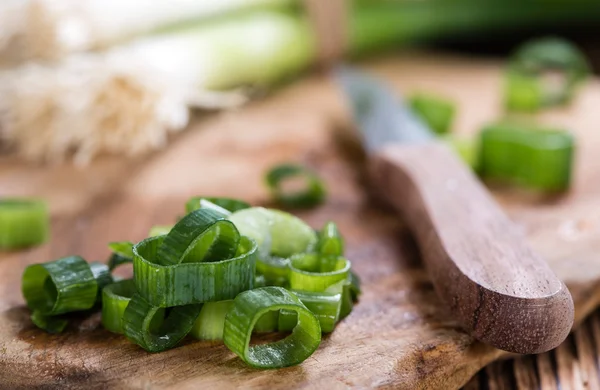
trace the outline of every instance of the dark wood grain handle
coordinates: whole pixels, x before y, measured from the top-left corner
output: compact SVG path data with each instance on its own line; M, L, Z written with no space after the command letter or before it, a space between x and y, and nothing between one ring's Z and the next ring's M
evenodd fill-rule
M426 266L439 296L448 305L467 331L480 340L501 349L519 353L540 353L558 346L566 337L571 329L574 315L573 301L567 288L556 276L544 260L534 253L526 243L523 233L507 217L476 177L445 145L433 143L425 145L395 145L385 148L371 159L371 173L375 183L390 203L401 212L417 240Z

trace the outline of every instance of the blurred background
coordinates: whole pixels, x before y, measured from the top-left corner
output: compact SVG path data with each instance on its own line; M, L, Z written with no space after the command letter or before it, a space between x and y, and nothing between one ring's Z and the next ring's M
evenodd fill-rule
M555 352L488 365L468 385L470 389L599 388L598 368L600 345L600 314L593 312L600 302L600 187L600 109L600 85L595 75L600 71L600 3L596 0L45 0L0 0L0 198L33 197L47 201L52 219L52 240L32 251L0 253L0 295L14 293L24 264L48 260L76 252L93 259L107 258L106 242L143 239L151 226L171 223L191 195L240 197L254 205L272 205L272 194L264 182L265 172L280 163L295 163L322 179L327 193L314 208L297 212L314 227L332 219L338 221L367 289L379 283L383 275L408 270L398 287L422 309L405 316L398 328L414 329L410 346L458 345L456 355L442 353L444 362L432 364L430 382L446 376L452 385L461 384L500 354L477 348L443 314L421 271L413 242L397 218L373 200L365 176L363 154L337 138L354 130L353 117L329 71L346 62L373 73L401 95L415 115L451 146L482 179L575 296L577 331ZM0 302L0 310L19 302L20 297ZM370 265L371 255L391 259ZM465 371L441 369L457 365Z

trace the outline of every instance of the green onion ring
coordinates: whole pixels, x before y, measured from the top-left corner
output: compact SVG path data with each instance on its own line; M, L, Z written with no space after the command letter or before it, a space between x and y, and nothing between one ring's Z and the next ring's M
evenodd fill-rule
M250 205L246 202L236 199L227 198L221 197L191 197L186 203L185 208L188 213L195 210L202 208L214 208L215 204L219 209L223 209L229 212L226 215L243 209L250 208Z
M133 263L133 243L128 241L123 241L121 242L112 242L108 244L109 248L112 252L108 262L108 266L111 271L122 264Z
M311 207L323 202L325 198L325 189L321 179L312 172L301 166L290 164L282 164L271 169L266 176L266 182L273 196L277 202L288 207ZM291 193L285 193L281 186L282 182L288 178L300 176L305 178L307 182L307 187L304 191Z
M290 289L296 290L320 292L324 291L330 286L336 283L347 279L351 265L350 261L342 257L321 256L314 253L302 253L290 257Z
M342 294L330 292L312 292L291 290L295 294L306 307L316 316L319 321L322 333L329 333L333 331L340 318L340 314L342 303ZM297 325L297 316L295 312L287 310L281 310L279 316L278 331L283 332L292 330Z
M60 316L48 316L34 310L30 317L33 324L51 334L60 333L65 329L68 324L68 320Z
M102 292L103 288L110 284L112 284L114 281L112 276L108 265L98 262L93 262L89 264L90 270L91 270L98 287L98 293L97 298L99 302L102 297Z
M235 257L219 261L195 263L184 263L166 266L154 263L158 250L166 236L158 236L145 239L134 246L134 280L138 291L152 306L167 307L232 299L238 294L253 287L257 247L255 242L248 237L242 236Z
M189 335L197 339L214 341L223 339L223 332L226 314L233 306L233 300L223 300L225 301L211 302L204 303L199 315L190 331Z
M449 133L456 111L455 103L450 100L443 97L420 93L412 96L407 100L411 108L426 125L437 134L440 135Z
M22 279L22 292L29 308L40 315L56 315L70 312L90 309L95 304L98 290L98 284L88 263L82 258L78 256L71 256L46 263L29 265L24 271Z
M342 256L344 252L344 244L343 239L338 229L336 224L333 222L327 222L319 234L318 248L318 252L322 255L329 256Z
M132 279L128 279L113 283L105 287L102 291L102 325L109 331L122 334L124 332L123 327L123 316L126 308L129 302L136 291L134 283Z
M173 227L173 225L154 225L150 230L148 234L148 237L156 237L154 236L164 235L168 234Z
M202 308L202 304L193 304L174 307L165 309L154 306L149 303L140 295L136 293L133 295L126 308L123 317L123 329L126 337L140 346L148 352L160 352L174 347L189 333Z
M509 109L527 111L533 111L543 107L558 105L565 103L571 98L575 89L590 74L590 67L582 52L573 44L563 39L557 38L544 38L524 43L514 54L509 65L507 75L507 87L506 104ZM551 89L541 77L546 71L558 71L563 75L564 81L559 89Z
M310 356L319 346L321 339L321 331L318 319L301 302L297 296L280 287L270 286L247 291L240 294L235 298L233 307L226 315L224 330L224 344L249 365L256 368L279 368L299 364ZM256 322L268 311L277 311L282 309L297 312L298 321L291 334L283 340L271 343L250 346L251 335Z
M199 209L189 213L179 221L175 225L165 237L158 249L156 263L164 266L175 265L185 262L193 263L228 259L234 255L239 242L239 232L233 223L225 218L221 213L211 209Z
M44 202L34 200L6 198L7 199L0 199L0 250L5 249L16 249L40 244L46 241L49 235L49 216L47 208Z

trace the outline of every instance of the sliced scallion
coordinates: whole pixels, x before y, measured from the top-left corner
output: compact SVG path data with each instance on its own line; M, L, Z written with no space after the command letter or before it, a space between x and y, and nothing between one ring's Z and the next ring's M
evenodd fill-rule
M121 242L112 242L108 244L109 248L112 252L108 262L108 266L111 271L122 264L133 263L133 246L134 244L128 241L123 241Z
M188 334L200 312L203 304L192 304L166 308L161 308L150 304L136 292L132 297L124 312L123 319L123 328L125 336L149 352L160 352L174 347Z
M115 333L123 333L123 316L126 308L129 302L136 291L134 282L130 279L124 280L106 286L102 291L102 325L108 330Z
M343 239L338 229L336 224L332 222L327 222L319 234L318 248L318 252L322 255L331 256L342 256L344 252L344 244Z
M557 38L543 38L527 42L520 46L512 57L508 67L506 82L506 105L508 109L522 111L534 111L541 108L563 104L570 100L575 90L590 73L590 67L583 53L573 44L563 39Z
M333 331L340 317L342 294L329 292L311 292L294 290L290 292L295 294L306 307L316 316L319 321L322 333L329 333ZM297 325L297 316L295 312L283 309L279 315L278 331L290 331Z
M321 329L317 319L295 295L280 287L270 286L247 291L240 294L235 298L233 307L226 315L223 337L225 345L235 353L250 366L258 368L279 368L299 364L311 355L319 346L321 339ZM256 323L267 311L287 310L295 312L298 318L297 324L293 329L291 334L282 340L276 342L251 346L250 342L253 329Z
M290 257L290 288L294 290L298 290L320 292L324 291L330 286L336 283L347 279L351 265L349 261L343 257L320 256L319 254L311 253L302 253Z
M154 306L167 307L232 299L238 294L253 287L255 270L256 250L256 242L242 235L234 257L219 261L187 263L165 266L156 264L157 253L166 236L158 236L145 239L134 246L134 280L139 293Z
M16 249L41 244L47 240L49 233L49 216L47 208L44 202L34 200L20 199L0 199L0 250L5 249Z
M248 203L237 199L226 198L220 197L192 197L186 204L186 212L190 212L202 208L213 208L216 206L229 212L228 214L244 209L252 207Z
M292 164L282 164L271 169L266 176L266 182L275 200L282 205L289 207L311 207L323 202L325 198L325 188L320 178L312 172L301 166ZM292 178L303 178L305 181L305 189L291 192L287 191L283 188L284 181Z
M233 300L223 300L225 301L211 302L204 303L200 312L189 334L193 337L200 340L207 340L214 341L223 339L223 332L226 315L233 305Z
M426 94L419 93L409 98L408 102L411 108L428 126L432 130L439 135L449 133L456 110L454 103L450 100L442 97Z
M88 263L82 258L78 256L71 256L47 263L30 265L25 269L22 279L22 292L28 306L32 311L37 312L41 315L55 315L89 309L95 305L98 289L98 284Z

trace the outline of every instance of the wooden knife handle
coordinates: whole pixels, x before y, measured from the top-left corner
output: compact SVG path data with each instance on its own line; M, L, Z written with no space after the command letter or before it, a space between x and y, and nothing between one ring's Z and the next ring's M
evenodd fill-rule
M476 338L504 350L519 353L541 353L556 347L565 339L572 327L574 315L573 301L568 289L557 277L545 262L529 248L517 226L510 221L472 172L442 143L432 143L424 145L391 145L373 156L370 166L372 177L386 199L402 214L417 240L427 269L439 296L448 305L467 331Z

